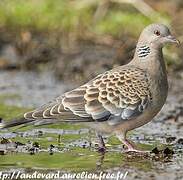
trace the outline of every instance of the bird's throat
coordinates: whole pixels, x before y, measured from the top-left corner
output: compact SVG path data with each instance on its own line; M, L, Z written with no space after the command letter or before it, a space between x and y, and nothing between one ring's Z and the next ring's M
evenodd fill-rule
M137 50L137 55L138 57L143 59L144 58L145 58L150 54L151 50L149 46L145 45L138 47Z
M145 69L143 70L148 70L149 73L150 71L153 75L157 75L160 72L166 73L166 68L163 56L162 49L163 48L154 48L150 46L146 45L142 45L137 47L133 60L129 63L133 65L134 64L140 68Z

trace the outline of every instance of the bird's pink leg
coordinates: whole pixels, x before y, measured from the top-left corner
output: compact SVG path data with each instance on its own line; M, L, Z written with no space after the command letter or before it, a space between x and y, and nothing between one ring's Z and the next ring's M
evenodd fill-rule
M125 152L135 152L142 153L146 153L147 151L140 150L135 147L134 146L130 141L126 139L126 134L117 134L117 136L122 143L127 147L127 151L126 149Z

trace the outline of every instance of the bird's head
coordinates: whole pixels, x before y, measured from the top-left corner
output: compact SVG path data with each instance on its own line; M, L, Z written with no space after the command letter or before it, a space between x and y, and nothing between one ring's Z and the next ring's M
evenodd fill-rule
M168 27L162 24L152 24L148 26L142 31L142 32L139 39L139 44L144 45L142 44L147 44L156 48L162 48L165 44L170 43L174 43L178 44L180 43L171 33Z

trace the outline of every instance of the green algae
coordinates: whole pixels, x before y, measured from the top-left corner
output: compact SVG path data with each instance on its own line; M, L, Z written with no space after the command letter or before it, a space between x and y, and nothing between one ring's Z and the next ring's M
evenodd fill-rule
M56 169L74 171L74 172L79 171L95 171L99 169L100 167L100 170L114 167L133 166L137 167L141 169L147 170L151 168L151 161L140 159L132 159L130 160L120 153L107 153L104 155L98 153L93 151L91 151L88 149L76 148L68 152L60 153L55 153L52 155L47 154L49 153L41 152L39 153L34 155L24 154L23 153L13 154L6 155L1 157L0 168L4 168L4 167L8 168L13 167L33 168L34 169L38 168L45 169Z
M49 147L51 145L59 145L63 147L64 147L64 145L70 142L72 142L76 140L82 139L85 135L73 134L64 134L59 137L59 135L57 134L51 134L47 133L42 136L40 137L33 137L35 136L29 137L31 136L27 137L25 137L15 136L17 137L10 139L14 142L20 142L24 144L26 144L28 142L37 142L40 146L40 148L44 148L45 149Z

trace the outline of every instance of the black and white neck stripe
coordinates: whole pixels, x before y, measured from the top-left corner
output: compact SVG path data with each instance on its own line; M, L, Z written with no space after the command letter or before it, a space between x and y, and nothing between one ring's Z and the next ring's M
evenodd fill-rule
M148 56L148 55L150 52L150 47L146 45L145 45L138 47L137 52L138 57L142 58Z

